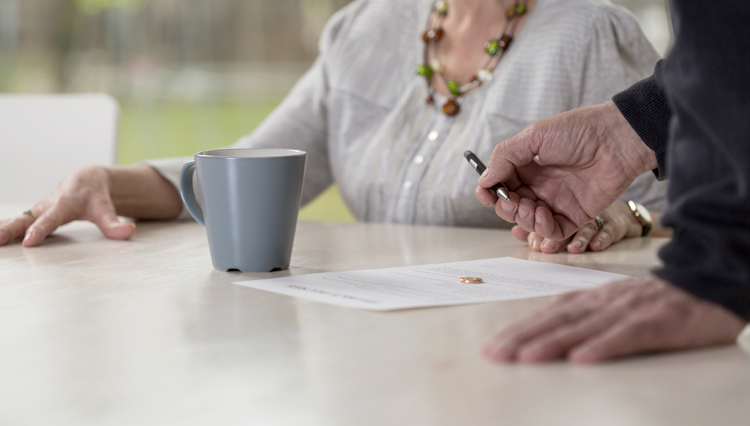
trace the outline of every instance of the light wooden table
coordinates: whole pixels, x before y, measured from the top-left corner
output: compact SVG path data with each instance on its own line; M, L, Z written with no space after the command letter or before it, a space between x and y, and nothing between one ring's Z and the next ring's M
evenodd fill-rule
M391 425L609 425L750 425L750 358L735 346L676 354L644 357L602 365L582 367L559 363L537 366L495 365L482 358L478 349L494 331L546 304L550 298L382 313L342 308L232 285L230 281L319 272L401 266L505 256L580 266L631 275L644 274L657 263L655 252L665 241L633 238L603 253L580 255L543 255L531 252L507 232L457 228L299 222L291 270L271 274L227 273L212 270L204 229L195 223L141 223L132 242L106 241L91 224L75 223L60 230L41 247L25 250L17 242L0 248L0 425L309 425L332 426ZM24 207L0 205L0 218L16 214Z

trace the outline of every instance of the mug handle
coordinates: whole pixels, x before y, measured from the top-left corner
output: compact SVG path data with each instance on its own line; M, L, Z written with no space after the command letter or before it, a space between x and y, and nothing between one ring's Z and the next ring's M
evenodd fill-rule
M182 199L188 211L193 217L197 221L202 225L205 226L203 211L196 198L193 186L193 177L196 168L195 161L190 161L183 166L181 170L179 179L180 193Z

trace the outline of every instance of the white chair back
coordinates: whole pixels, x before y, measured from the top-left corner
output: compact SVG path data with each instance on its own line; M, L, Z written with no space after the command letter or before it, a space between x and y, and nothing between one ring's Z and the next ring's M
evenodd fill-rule
M24 203L30 205L48 195L65 176L75 169L89 165L115 165L119 112L119 105L114 98L106 94L22 95L7 95L0 95L0 203Z

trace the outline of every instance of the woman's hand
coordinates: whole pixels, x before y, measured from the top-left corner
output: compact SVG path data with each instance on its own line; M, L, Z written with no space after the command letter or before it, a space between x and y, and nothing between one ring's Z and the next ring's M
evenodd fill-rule
M569 239L558 241L544 238L536 232L529 233L519 226L513 226L512 233L518 240L528 242L530 248L534 251L540 251L546 253L557 253L566 248L568 252L577 254L585 252L587 249L593 251L601 251L624 238L641 236L642 226L634 216L627 204L618 200L603 211L600 217L604 223L603 229L599 230L593 221L585 225Z
M75 220L86 220L95 223L106 237L122 240L131 238L135 232L135 223L119 223L118 214L136 218L165 219L178 216L182 206L179 195L173 186L150 167L146 166L108 168L102 167L88 167L77 170L66 177L51 194L30 209L31 214L22 214L14 218L0 221L0 246L23 236L23 247L35 247L60 226Z

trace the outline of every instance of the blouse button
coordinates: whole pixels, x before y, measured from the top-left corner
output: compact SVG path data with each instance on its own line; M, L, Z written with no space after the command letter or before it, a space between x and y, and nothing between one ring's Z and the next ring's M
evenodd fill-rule
M439 134L437 131L431 131L428 135L428 139L431 141L435 141L438 138Z
M418 155L414 158L413 162L418 165L422 164L424 160L423 156L419 155Z
M407 180L403 184L403 188L407 190L412 186L412 182Z

